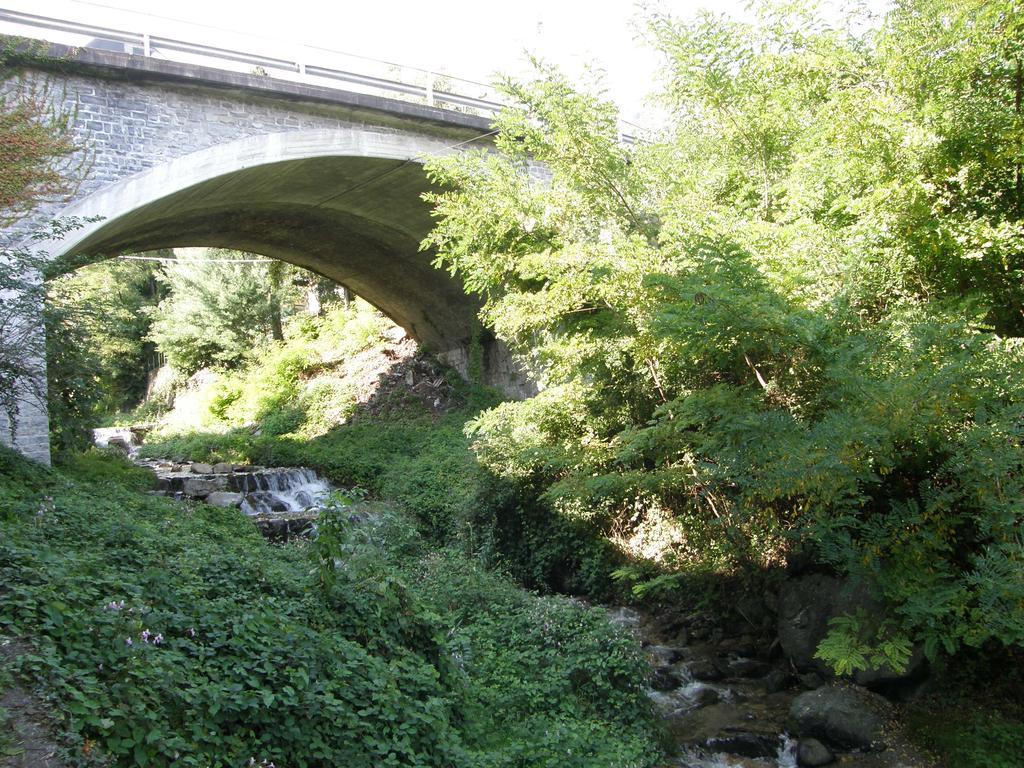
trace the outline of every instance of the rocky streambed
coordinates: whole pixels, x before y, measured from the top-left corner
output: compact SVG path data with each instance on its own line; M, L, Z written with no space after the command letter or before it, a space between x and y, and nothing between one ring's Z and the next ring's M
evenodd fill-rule
M156 479L154 492L178 499L198 500L214 506L239 509L251 518L264 535L272 541L285 541L308 534L312 529L322 504L333 488L309 468L275 468L233 463L210 463L137 458L138 450L149 429L144 426L124 427L101 428L93 431L93 441L98 447L119 451L139 465L153 472Z
M801 766L845 765L860 768L926 768L931 763L909 747L897 729L894 703L863 687L799 671L775 640L753 634L725 632L698 613L680 620L620 607L611 610L612 620L636 634L652 667L646 690L679 752L668 765L676 768L794 768Z
M213 506L238 508L250 517L267 538L273 541L285 541L309 533L319 513L319 509L332 488L312 470L304 468L275 468L229 463L176 462L144 459L135 462L155 472L156 492L175 498L200 500Z

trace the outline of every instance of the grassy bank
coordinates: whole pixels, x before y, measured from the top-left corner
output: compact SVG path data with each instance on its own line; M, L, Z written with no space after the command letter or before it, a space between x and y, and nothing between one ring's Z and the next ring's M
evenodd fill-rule
M253 758L290 766L646 766L658 759L648 705L639 687L645 667L636 647L610 627L601 611L586 610L562 598L537 598L451 550L428 547L408 518L391 510L360 524L347 522L352 509L342 507L318 543L269 546L242 515L197 504L183 505L145 494L146 477L120 462L93 455L59 472L41 470L4 451L0 458L0 632L31 644L18 669L41 686L68 732L76 761L108 757L120 765L240 765Z
M454 547L488 567L500 568L530 588L610 599L623 590L609 576L623 559L593 520L560 514L539 501L539 489L499 479L478 464L465 429L481 412L501 402L500 393L467 382L426 355L370 307L359 305L346 309L338 307L266 352L258 361L234 371L205 371L186 386L179 380L171 409L163 413L141 452L143 456L204 461L232 461L274 466L309 466L338 485L363 488L403 512L435 544ZM152 415L152 402L139 415Z

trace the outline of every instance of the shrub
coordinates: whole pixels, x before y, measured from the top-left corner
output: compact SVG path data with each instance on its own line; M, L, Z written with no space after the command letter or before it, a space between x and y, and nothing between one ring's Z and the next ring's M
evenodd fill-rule
M561 600L539 600L451 552L438 553L424 544L407 518L379 507L368 517L339 501L323 519L323 536L311 544L269 546L239 512L177 502L138 493L119 481L136 473L121 460L95 453L75 463L75 479L39 469L0 448L0 490L5 502L0 523L0 631L24 637L34 646L19 667L42 683L81 751L106 753L118 765L234 766L264 759L282 765L421 766L514 768L523 765L652 766L657 759L649 705L639 686L645 666L635 641L617 632L601 614Z

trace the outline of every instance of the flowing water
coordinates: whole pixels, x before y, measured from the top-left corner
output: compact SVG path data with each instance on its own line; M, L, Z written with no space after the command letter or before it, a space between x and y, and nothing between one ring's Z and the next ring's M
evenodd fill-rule
M797 768L798 764L796 756L796 744L788 735L784 734L780 738L778 752L773 762L768 759L746 759L741 756L713 752L714 747L687 747L683 749L675 764L679 768L741 768L747 766L774 766L778 768Z
M651 674L646 691L680 749L672 765L681 768L797 768L796 744L785 731L785 717L792 695L782 692L771 693L763 682L771 667L766 662L707 643L666 640L655 635L649 622L638 612L621 606L610 610L611 620L638 636L651 667Z
M240 507L243 512L249 515L300 512L308 510L321 504L330 492L331 487L312 470L305 468L283 468L279 469L266 469L249 472L236 472L231 475L229 488L243 495Z

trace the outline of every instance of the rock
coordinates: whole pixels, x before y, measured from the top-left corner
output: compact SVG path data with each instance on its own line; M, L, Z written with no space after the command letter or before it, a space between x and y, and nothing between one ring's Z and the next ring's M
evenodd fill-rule
M244 500L246 504L245 511L250 514L285 513L289 511L288 505L280 498L272 492L264 491L256 491L244 495Z
M766 693L776 693L784 690L789 686L790 677L784 670L778 669L774 669L762 678L762 684Z
M713 682L722 680L724 676L721 670L709 659L698 659L687 665L689 672L695 680Z
M824 685L825 683L823 676L815 672L809 672L798 675L797 678L801 686L808 690L814 690Z
M739 734L755 734L772 741L777 749L779 744L779 736L784 729L784 709L759 710L747 704L735 702L718 702L707 706L682 712L678 715L667 719L666 726L674 741L681 745L705 746L712 740L726 739Z
M214 506L227 508L240 506L242 499L242 494L226 491L216 491L211 493L205 498L205 503Z
M265 538L274 543L283 543L296 538L307 536L313 532L316 515L299 513L291 516L258 516L254 518L254 522Z
M226 474L230 473L234 471L234 464L222 462L212 465L212 472L215 474Z
M709 687L701 687L697 689L692 698L695 705L699 707L703 707L719 703L721 700L721 695L716 689Z
M158 476L156 484L157 490L168 495L178 495L193 498L204 498L213 492L227 490L226 476L211 476L207 477L185 474L173 474L168 476Z
M670 666L684 657L684 653L679 649L671 646L657 645L648 645L643 649L645 655L652 666Z
M797 761L799 766L806 766L810 768L827 765L833 762L836 759L831 750L815 738L804 738L799 741L797 752Z
M762 677L768 673L770 666L765 662L754 659L743 657L731 657L723 661L723 670L727 676L734 677L744 677L749 678Z
M786 656L800 672L815 672L827 680L835 679L834 673L822 660L814 658L817 648L828 632L830 619L840 616L862 612L869 616L884 616L884 606L865 582L851 578L842 578L826 574L816 573L785 580L780 590L777 628L779 641ZM856 684L891 692L901 685L909 685L921 679L926 672L924 655L917 649L904 673L888 669L857 671L853 679Z
M127 456L131 454L132 447L127 439L120 435L113 435L107 441L106 446L108 449L115 450Z
M755 733L740 732L712 738L706 742L709 749L714 752L719 752L753 758L774 758L778 753L781 739L777 736Z
M191 466L191 472L194 474L213 474L213 465L206 463L193 463Z
M856 686L833 685L800 694L792 703L789 714L791 730L802 738L813 737L841 750L857 749L868 750L881 750L885 748L884 724L891 713L891 705L881 696Z
M650 686L657 691L669 691L679 687L682 682L678 676L670 668L664 667L657 667L652 672Z

